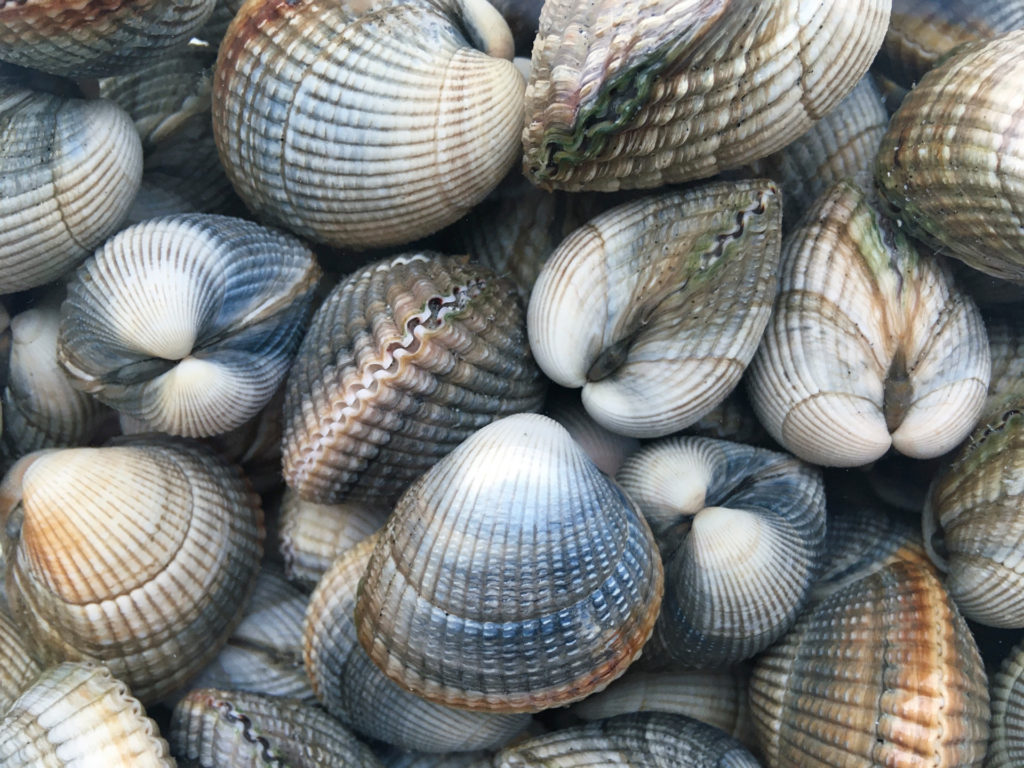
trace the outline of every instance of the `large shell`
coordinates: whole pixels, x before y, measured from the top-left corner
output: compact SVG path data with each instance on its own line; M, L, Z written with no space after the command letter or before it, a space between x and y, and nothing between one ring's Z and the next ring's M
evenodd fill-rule
M431 700L467 708L497 711L534 711L578 700L616 679L638 655L653 626L662 597L662 568L649 528L625 496L592 463L564 429L545 417L521 413L482 428L428 471L404 493L378 540L361 588L355 615L360 643L388 676Z
M983 321L972 300L956 288L948 271L936 260L918 255L904 235L874 210L864 192L851 182L839 182L828 191L784 244L778 295L772 319L750 368L748 381L752 402L766 428L784 447L808 461L829 466L860 466L881 457L890 447L915 458L933 458L950 450L969 433L981 412L990 376L990 359Z
M979 270L1001 278L1024 283L1024 129L1021 116L1024 111L1024 28L985 43L975 43L964 46L927 74L901 104L880 144L875 176L880 191L912 233Z
M521 310L514 286L483 267L466 264L464 259L419 253L402 255L368 265L338 285L317 311L288 378L285 407L284 472L286 483L305 499L325 503L363 499L377 506L390 506L409 483L478 428L506 414L539 409L543 394L542 379L529 353Z
M1024 643L1018 643L1005 658L991 682L991 737L985 768L1016 768L1024 763Z
M304 653L306 667L317 695L332 715L357 732L373 739L407 749L425 752L445 752L495 748L503 746L529 723L529 715L503 714L459 710L431 702L401 688L374 665L358 642L354 616L359 581L365 571L378 537L374 535L361 542L337 559L321 580L310 600L305 622Z
M712 183L684 192L667 193L625 204L596 217L564 240L542 269L529 303L528 324L531 346L542 371L562 386L583 388L583 404L596 421L615 432L641 437L666 435L688 425L715 406L734 388L755 350L770 313L781 232L781 213L776 186L769 180Z
M724 441L692 437L668 439L649 445L626 460L616 477L640 508L656 536L665 563L666 585L662 610L645 653L645 661L707 668L727 665L749 657L771 644L792 625L807 599L819 567L825 535L825 494L820 472L789 455Z
M929 566L900 560L840 590L807 610L788 635L757 659L751 683L751 704L761 747L769 768L834 768L838 766L885 766L911 768L927 765L937 768L980 768L988 735L989 699L982 661L965 622Z
M150 220L122 230L80 268L68 287L68 298L62 306L59 357L76 385L117 409L145 422L152 430L187 436L206 436L225 432L247 422L268 402L282 382L301 339L319 269L312 253L294 238L247 221L214 215L190 214Z
M366 247L405 243L439 229L461 217L498 183L518 156L524 82L512 61L512 37L502 17L484 0L416 0L412 2L321 2L317 0L249 0L236 15L221 45L214 83L213 120L218 148L231 181L248 206L261 217L319 241L345 247Z
M9 293L51 282L80 261L116 229L132 203L142 176L142 147L128 114L111 102L103 100L84 101L0 85L0 293ZM18 7L19 3L6 3L5 7Z
M175 763L154 722L147 717L139 701L131 695L124 683L114 678L105 667L88 663L68 663L49 668L13 703L0 723L0 763L7 768L59 768L91 765L106 768L174 768Z
M722 170L737 167L782 148L832 109L865 73L884 36L889 13L889 0L863 0L841 3L816 0L712 0L706 3L653 0L623 4L617 0L554 0L543 7L527 93L524 170L535 183L572 190L652 187L671 182L708 177Z
M145 702L155 701L187 680L214 656L240 617L261 557L264 532L261 509L237 472L197 444L141 443L113 447L54 450L29 454L11 469L0 488L0 518L10 539L4 543L8 595L14 615L48 661L91 659L104 663Z

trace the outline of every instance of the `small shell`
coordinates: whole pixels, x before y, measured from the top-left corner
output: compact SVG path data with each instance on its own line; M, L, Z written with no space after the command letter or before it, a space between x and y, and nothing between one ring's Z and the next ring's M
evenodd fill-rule
M988 736L989 699L982 661L965 621L928 566L898 561L838 591L805 612L789 634L758 658L751 683L751 704L760 744L769 768L834 768L838 766L870 766L957 768L980 768Z
M193 690L174 707L169 737L172 749L178 758L200 768L246 768L264 765L287 765L301 768L382 768L371 751L346 729L319 709L302 701L244 692L212 689Z
M0 519L5 525L6 584L13 614L47 661L90 659L102 662L144 702L153 702L186 681L215 655L240 617L262 554L263 529L262 512L237 471L200 446L167 441L107 447L53 450L29 454L11 469L0 488Z
M105 667L88 663L64 663L47 670L13 703L0 723L0 763L7 768L63 768L67 766L102 766L106 768L173 768L175 763L155 723L147 717L140 702L132 696L125 684L113 677Z
M564 240L542 269L531 297L527 319L531 347L543 372L563 386L583 389L583 404L594 419L610 430L637 437L662 436L681 429L712 409L735 387L754 352L768 319L778 263L781 213L776 186L768 180L712 183L680 193L667 193L621 205L597 217Z
M628 458L615 477L640 508L654 532L665 563L666 585L662 610L645 653L645 663L707 668L728 665L749 657L770 645L792 625L807 599L817 573L825 535L825 490L819 471L790 456L730 442L694 437L666 439L650 445Z
M273 395L284 378L300 340L320 271L311 252L294 238L247 221L214 215L190 214L147 221L122 230L81 267L68 285L68 298L62 306L59 357L76 386L117 409L145 422L152 430L187 436L207 436L229 431L254 417Z
M1024 763L1024 643L1018 643L1005 658L1000 668L991 681L991 736L985 768L1017 768Z
M43 669L33 657L18 628L4 610L0 610L0 676L0 713L7 712L10 706L35 679Z
M84 259L97 245L114 232L132 204L142 176L142 147L129 115L110 101L66 98L0 85L0 293L16 292L52 281ZM5 27L0 19L0 37ZM18 8L16 1L5 6Z
M413 480L478 428L506 414L540 409L544 384L528 350L521 307L513 285L480 266L466 264L464 259L417 252L369 264L340 283L317 310L288 378L285 406L284 479L302 498L320 503L364 500L375 506L389 507Z
M968 434L981 412L990 376L990 360L983 321L972 300L956 288L942 263L917 254L903 234L875 211L865 193L853 183L839 182L827 192L783 245L779 292L772 317L748 375L750 397L763 424L779 443L805 460L828 466L858 466L880 458L891 447L914 458L931 458L947 452Z
M592 463L564 429L545 417L520 413L482 428L429 470L403 494L379 538L361 588L355 615L360 643L389 677L430 700L465 708L505 712L534 711L579 700L619 676L638 655L652 628L660 606L663 584L661 564L649 528L625 496Z
M495 187L518 157L524 80L512 62L512 38L507 26L493 7L481 0L417 0L413 2L322 3L317 0L250 0L240 9L225 36L216 68L212 116L218 148L231 181L248 206L262 218L324 243L353 249L407 243L456 221Z
M662 184L707 177L775 152L808 130L849 92L865 72L882 41L889 17L889 0L865 0L843 3L808 0L679 2L675 0L648 0L624 4L616 0L551 0L543 7L526 96L524 173L536 184L574 191L656 187Z
M428 752L466 751L502 747L531 720L526 714L501 714L460 710L430 702L401 688L374 665L358 642L354 616L359 580L365 571L378 537L375 535L361 542L337 559L321 580L310 600L305 622L304 653L306 668L317 695L329 712L348 727L365 736L406 749Z

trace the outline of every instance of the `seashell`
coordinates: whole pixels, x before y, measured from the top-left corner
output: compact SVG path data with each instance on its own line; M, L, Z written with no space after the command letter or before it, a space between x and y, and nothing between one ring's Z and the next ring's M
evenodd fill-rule
M930 71L902 103L882 140L875 171L878 189L911 234L974 268L1003 279L1024 283L1024 230L1020 211L1024 208L1024 143L1017 116L1024 108L1024 94L1018 86L1024 76L1024 30L1017 30L990 41L967 44Z
M492 753L484 750L469 752L440 754L436 753L417 753L393 749L385 751L381 750L377 753L386 768L478 768L489 765Z
M679 2L660 0L629 4L559 0L546 3L541 15L526 98L523 171L537 185L574 191L656 187L668 183L709 177L777 151L801 135L839 103L865 73L883 39L889 15L889 0L867 0L845 4L789 0L785 2Z
M114 232L130 206L138 188L142 172L141 144L129 117L112 102L101 100L88 101L34 92L27 89L0 85L0 293L10 293L51 282L86 257L92 249ZM3 18L6 8L22 8L17 2L0 7L0 39L6 34ZM34 2L23 7L35 8Z
M733 389L753 355L768 318L775 285L781 214L776 187L769 180L712 183L683 192L666 193L619 206L598 216L564 240L542 269L531 296L527 322L531 347L541 369L559 385L582 389L583 405L596 421L615 432L638 437L661 436L681 429L707 413Z
M1024 494L1019 483L1020 467L1024 459L1024 399L1019 393L994 412L987 413L948 467L933 482L925 507L923 519L924 542L934 563L946 573L946 585L961 612L969 619L995 627L1024 627L1024 563L1022 559Z
M3 408L6 422L3 437L5 454L14 460L37 449L88 444L104 414L103 408L96 399L73 388L57 359L57 346L59 311L56 307L42 306L21 312L11 320L11 346L7 385L3 393Z
M280 517L280 549L287 578L312 589L338 557L381 528L391 510L358 503L324 505L302 500L294 491L287 489L281 502Z
M498 183L518 157L524 80L511 60L514 45L508 27L492 6L480 0L423 0L366 4L250 0L239 12L222 41L215 77L212 115L216 142L229 177L244 202L263 220L285 226L302 235L337 247L360 248L402 244L434 232L462 217Z
M429 470L402 495L379 538L361 586L355 616L360 643L387 675L413 692L437 702L469 709L507 712L539 710L579 700L617 678L639 654L652 629L660 606L663 583L661 566L649 528L627 498L592 463L564 429L546 417L519 413L482 428Z
M11 705L0 723L0 763L9 768L57 768L92 765L108 768L173 768L175 762L169 753L167 742L160 736L156 723L148 717L139 701L132 696L125 684L113 677L105 667L89 663L68 663L49 668Z
M302 701L247 692L210 689L195 689L175 705L169 735L170 746L177 757L201 768L237 768L260 765L289 765L298 768L381 768L381 764L369 749L345 728L319 709Z
M81 267L68 285L68 296L62 308L58 358L78 388L93 394L101 401L146 423L153 430L188 436L205 436L226 432L253 418L273 395L284 378L300 340L319 270L312 253L294 238L247 221L212 215L192 214L147 221L122 230Z
M990 311L985 314L985 321L992 363L992 373L984 412L989 413L1004 399L1017 393L1024 394L1024 319L1020 318L1016 305L1009 305L1002 311Z
M0 59L22 66L71 77L101 77L130 70L142 63L176 47L184 46L210 15L214 6L214 0L139 0L120 2L93 0L73 4L58 0L36 0L21 2L16 1L0 4Z
M0 713L6 713L11 705L42 671L42 668L33 657L29 646L25 644L19 629L5 611L0 611L0 659L4 660L0 667Z
M653 768L676 768L681 765L690 768L758 768L759 762L739 742L718 729L688 717L660 712L647 712L619 716L545 734L503 750L487 766L498 768L582 768L599 765L643 766Z
M391 506L408 484L477 429L506 414L540 409L544 384L528 350L521 309L512 284L465 260L428 253L398 255L363 267L338 285L316 312L287 382L283 460L285 482L303 498L315 502L366 501L375 506Z
M577 443L584 449L590 459L609 477L613 477L627 457L639 450L640 442L635 438L619 435L606 429L589 416L575 392L574 393L555 399L549 398L545 414L566 429Z
M302 633L308 595L289 583L277 570L264 565L258 574L241 620L215 658L188 684L193 688L218 688L294 698L313 699L314 694L303 666L302 653L303 644Z
M989 39L1024 26L1024 3L1019 0L893 0L890 21L883 43L873 66L893 80L909 90L947 53L964 43Z
M760 423L746 394L745 388L737 387L721 402L699 419L688 426L685 430L685 434L727 440L772 449L779 449L778 444L773 441Z
M983 321L972 300L956 288L943 264L916 253L905 236L876 212L864 192L851 182L839 182L828 191L784 243L775 309L747 378L752 403L767 431L784 447L807 461L830 466L855 466L872 462L892 448L913 458L931 458L949 451L967 435L980 414L991 371Z
M744 664L719 669L660 672L650 672L633 668L607 688L573 705L568 711L586 721L597 720L637 712L663 712L686 716L720 729L739 741L750 750L755 748L754 730L747 697L750 669Z
M707 668L728 665L750 657L775 641L792 625L806 601L819 568L825 536L825 491L819 471L788 455L734 443L697 437L670 438L647 446L626 460L615 478L640 508L655 534L665 566L666 584L662 610L645 653L645 663Z
M903 768L928 764L941 768L981 766L988 734L989 701L984 668L968 627L930 568L914 563L899 561L847 586L808 609L782 640L758 658L751 681L750 703L767 768L830 768L841 765L881 765Z
M1014 768L1024 763L1024 643L1018 643L1006 657L991 681L991 734L985 768Z
M317 696L335 718L361 735L406 749L424 752L448 752L500 748L526 726L530 719L527 714L505 714L460 710L431 702L405 690L391 680L372 662L358 642L354 616L358 585L380 536L376 534L360 542L336 559L320 581L310 600L306 615L304 635L304 657L307 671Z
M9 471L0 490L0 520L5 526L6 585L13 614L46 662L89 659L103 663L145 703L155 701L193 676L216 654L241 616L262 553L263 529L262 511L236 470L199 445L167 441L142 442L102 448L78 448L37 452L24 457Z
M752 164L751 171L755 176L768 177L776 181L783 191L783 222L786 230L791 230L801 217L830 186L846 177L856 177L866 183L870 181L879 144L890 118L883 105L881 94L869 74L865 75L837 106L802 135L779 151Z

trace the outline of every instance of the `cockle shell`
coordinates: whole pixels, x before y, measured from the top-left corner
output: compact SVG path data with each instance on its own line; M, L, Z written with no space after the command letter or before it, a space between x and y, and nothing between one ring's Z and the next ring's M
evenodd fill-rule
M184 46L210 15L214 7L214 0L87 0L72 3L65 0L5 0L0 6L0 59L55 74L73 77L101 77L129 70L169 49Z
M553 390L545 407L545 414L563 426L584 450L592 461L609 477L614 477L624 460L640 448L640 441L635 438L613 433L595 421L585 410L576 392L567 393L560 398Z
M1024 282L1024 140L1020 116L1024 109L1024 91L1019 87L1024 75L1024 28L990 41L965 45L928 73L901 104L881 142L875 171L878 189L911 233L977 269L1003 279Z
M107 668L96 664L67 662L47 669L10 707L0 723L0 763L7 768L64 768L68 766L102 766L106 768L174 768L175 762L170 755L167 742L161 737L155 722L147 717L140 702L133 697L124 683L114 678Z
M666 586L662 610L645 653L644 664L708 668L728 665L749 657L771 644L792 625L805 603L819 569L825 534L825 492L820 472L789 455L735 443L696 437L666 439L646 446L626 460L615 477L643 513L654 532L664 561Z
M513 42L506 22L484 0L422 0L366 3L343 0L250 0L240 9L221 44L214 82L213 121L218 148L229 176L240 196L259 217L313 239L341 247L372 247L405 243L437 230L460 218L501 180L518 155L524 81L512 62Z
M354 616L359 581L365 571L379 535L375 534L360 542L336 559L313 592L306 615L304 634L304 656L306 668L317 696L331 714L353 730L370 738L407 749L425 752L452 752L502 747L531 720L527 714L502 714L461 710L431 702L405 690L389 678L372 662L358 642Z
M0 519L5 527L6 587L14 616L46 661L90 659L102 662L144 702L153 702L185 682L215 655L240 617L261 557L264 534L262 512L239 472L197 444L165 440L106 447L53 450L29 454L12 467L0 488Z
M992 679L990 687L991 699L991 738L984 768L1016 768L1024 763L1024 643L1018 643L1009 653Z
M890 0L863 0L841 3L812 0L782 0L768 3L751 0L649 0L624 4L615 0L551 0L543 7L526 98L524 172L536 184L570 190L640 188L711 176L724 169L735 168L783 148L839 103L866 71L882 41L889 15Z
M769 433L789 450L808 461L829 466L860 466L881 457L891 447L914 458L931 458L947 452L968 434L981 412L990 375L990 360L983 322L974 302L955 287L948 271L938 261L918 254L903 234L875 210L865 193L852 182L839 182L826 193L784 244L775 309L747 378L752 404Z
M113 233L129 209L143 175L141 142L127 114L110 101L67 98L0 84L0 293L10 293L50 282L85 258L92 249Z
M438 702L470 709L510 712L535 711L579 700L622 674L639 653L651 630L660 606L663 583L661 564L649 527L622 492L597 469L564 429L546 417L519 413L482 428L424 474L401 497L378 540L361 586L355 616L359 640L376 664L407 689Z
M312 254L298 239L244 220L212 215L187 214L146 221L119 232L80 268L68 286L68 296L62 307L59 358L75 385L113 407L145 422L152 430L194 437L225 433L254 417L279 388L297 349L310 310L312 291L321 272Z
M984 315L992 362L992 370L985 412L990 412L997 402L1016 392L1024 393L1024 317L1019 312L1016 300L1001 311L988 311Z
M304 499L321 503L364 500L375 506L390 506L411 481L480 427L506 414L539 409L543 398L543 381L528 349L521 307L514 286L484 267L465 263L464 259L429 253L400 255L365 266L340 283L317 310L288 378L285 406L284 473L286 483Z
M10 706L43 670L33 657L29 647L25 642L19 628L7 614L6 611L0 610L0 683L0 713L7 712Z
M768 768L833 768L841 766L980 768L988 736L989 700L984 669L970 630L929 566L899 561L849 585L808 609L784 638L758 658L750 685L751 704L759 741Z
M380 764L371 751L344 727L318 708L299 700L238 691L225 691L214 689L193 690L175 706L169 736L172 751L180 759L199 768L248 768L252 766L293 766L299 768L380 768Z
M770 313L781 234L781 212L776 186L767 180L711 183L683 192L665 193L628 203L601 214L566 238L543 267L531 296L527 321L531 347L541 369L563 387L583 388L583 403L590 415L609 430L637 437L662 436L683 428L717 405L735 386L754 353Z

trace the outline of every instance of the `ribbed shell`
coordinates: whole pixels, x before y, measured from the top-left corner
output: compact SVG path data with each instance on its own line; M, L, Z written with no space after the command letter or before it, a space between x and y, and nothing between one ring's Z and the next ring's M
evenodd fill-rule
M1024 644L1018 643L1004 659L998 671L991 680L991 736L984 768L1016 768L1024 763Z
M145 422L152 430L187 436L208 436L232 430L257 414L282 382L301 339L319 270L312 253L295 238L241 219L210 215L190 214L146 221L119 232L80 268L68 285L68 297L62 306L59 357L76 386L115 408Z
M875 176L880 191L912 234L936 245L972 267L1001 278L1024 283L1024 124L1020 115L1024 112L1024 28L985 43L967 44L928 73L901 104L880 144Z
M11 705L42 671L42 667L36 662L24 640L21 631L5 611L0 610L0 681L0 713L5 713Z
M609 430L638 437L662 436L685 427L719 403L735 386L756 349L771 310L780 240L781 209L775 184L768 181L716 182L683 192L666 193L621 205L596 217L565 239L542 268L531 297L527 320L531 347L541 369L560 385L583 389L583 403L590 415Z
M641 188L708 176L743 165L783 148L839 103L866 71L882 41L889 15L889 0L863 0L843 3L812 0L678 2L674 0L645 0L624 5L616 0L558 0L544 4L526 96L524 172L537 184L571 190Z
M288 378L285 406L284 479L304 499L324 503L363 499L377 506L390 506L410 482L477 429L506 414L540 409L544 385L528 350L522 312L514 286L483 267L467 264L461 259L420 252L398 256L361 268L336 287L317 311Z
M658 712L649 712L615 717L538 736L498 753L491 764L495 768L595 768L599 766L626 766L634 768L758 768L759 764L752 754L737 741L718 729L684 716Z
M238 472L198 445L166 442L57 450L29 454L5 477L0 518L6 522L8 559L6 584L13 614L47 661L90 659L104 663L144 702L153 702L191 677L215 655L240 617L261 557L264 534L262 512Z
M115 230L133 202L142 174L142 147L128 114L111 102L103 100L84 101L0 85L0 293L11 293L50 282L74 266ZM0 19L0 37L5 26Z
M984 315L992 362L992 372L989 388L989 395L986 401L985 412L990 412L997 402L1016 392L1024 393L1024 317L1019 312L1017 302L1013 302L1001 311L990 311Z
M56 307L38 307L21 312L11 320L11 347L6 387L3 394L4 426L4 454L13 459L42 448L84 445L91 439L99 421L106 411L95 398L74 388L57 359L59 312Z
M990 376L990 361L984 325L974 302L956 288L948 271L939 261L918 255L904 235L877 212L861 190L849 181L833 185L784 244L777 297L773 315L748 375L750 398L764 426L784 447L807 461L830 466L858 466L880 458L891 447L912 458L934 458L952 449L969 433L981 412Z
M181 761L190 760L200 768L247 768L251 766L292 766L299 768L380 768L380 764L371 751L344 727L321 710L302 701L238 691L225 691L214 689L193 690L174 707L169 737L172 750Z
M914 563L898 562L840 590L804 613L791 632L758 659L751 682L751 706L767 768L834 768L838 766L901 768L964 768L981 766L988 736L989 699L983 665L965 621L930 569Z
M527 726L529 715L474 712L456 709L431 702L405 690L387 677L369 658L358 642L354 616L359 581L365 571L378 536L371 536L338 557L322 579L311 597L306 616L304 635L304 652L306 667L318 697L332 715L360 734L401 748L425 752L463 751L501 747Z
M640 448L640 441L634 438L613 433L596 422L585 410L576 393L572 393L567 396L554 401L550 399L545 409L545 414L563 426L584 450L592 461L608 476L613 477L625 459Z
M1024 458L1024 399L1018 394L997 411L987 413L958 454L932 485L923 516L925 543L933 560L946 574L946 585L960 610L966 617L987 625L1001 627L1024 627L1024 494L1020 481Z
M479 0L415 0L411 2L333 2L329 0L249 0L236 15L221 45L214 84L213 121L218 148L229 176L239 194L258 216L314 239L341 247L370 247L406 243L456 221L496 186L518 156L524 81L511 60L512 40L507 25L490 5Z
M638 655L650 633L660 605L663 584L661 564L649 528L621 491L594 466L565 430L546 417L521 413L482 428L423 475L400 499L378 541L361 587L355 617L360 643L388 676L431 700L467 708L496 711L535 711L581 699L617 678Z
M23 66L72 77L100 77L127 71L171 48L184 46L210 15L214 7L214 0L85 0L78 2L63 0L5 0L0 6L0 59Z
M787 631L805 603L818 572L825 536L825 491L819 471L788 455L724 441L694 437L670 438L648 446L627 459L615 477L640 508L654 532L665 563L666 585L662 610L645 653L645 662L707 668L722 666L753 656Z
M0 763L7 768L56 768L98 766L105 768L173 768L175 763L155 723L148 718L140 702L132 696L125 684L113 677L106 667L87 663L64 663L47 669L12 705L0 723Z

